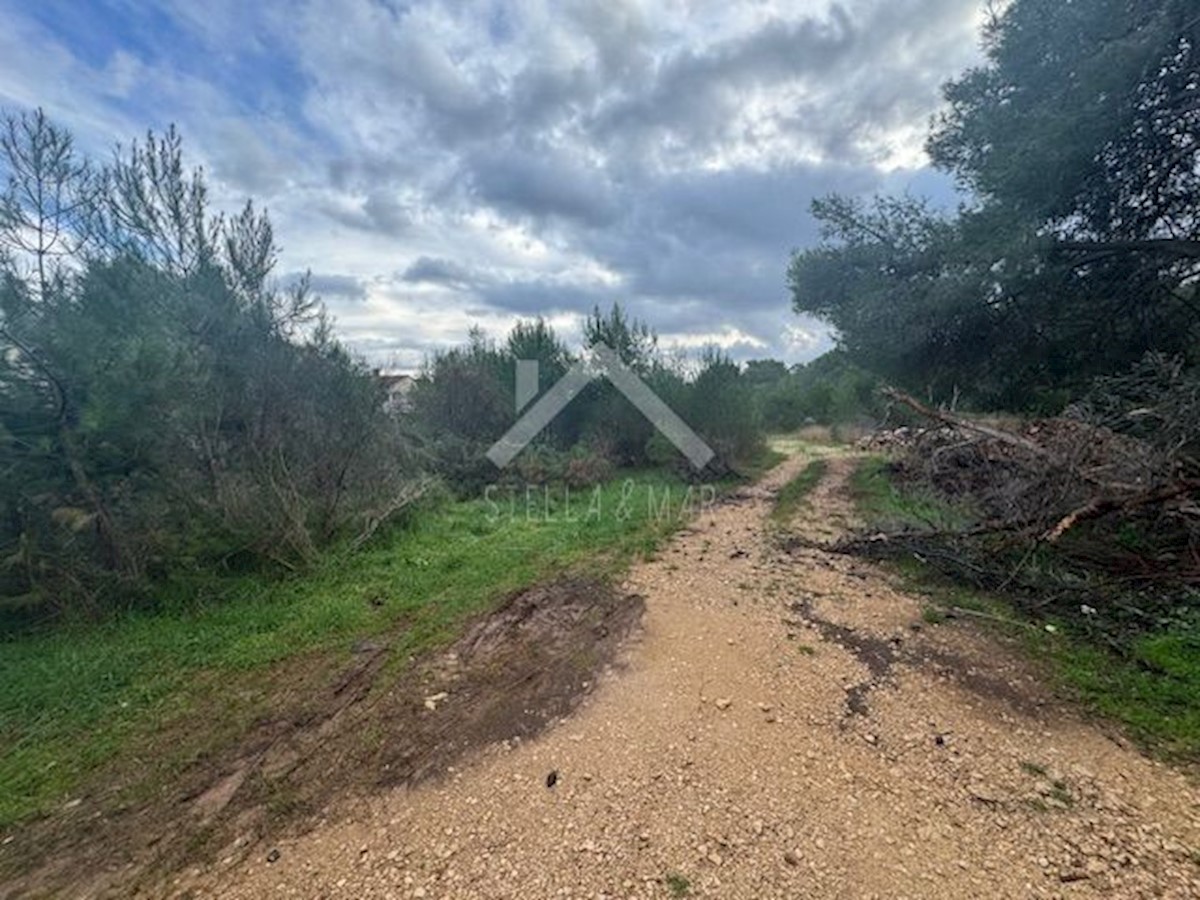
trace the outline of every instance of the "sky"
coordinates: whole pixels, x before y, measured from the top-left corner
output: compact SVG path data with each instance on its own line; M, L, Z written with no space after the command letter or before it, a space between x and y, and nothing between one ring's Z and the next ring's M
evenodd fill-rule
M81 150L105 159L116 145L177 124L190 162L204 167L215 206L234 211L251 198L269 210L281 248L280 284L309 271L345 342L377 366L412 371L434 350L462 342L473 325L500 339L518 318L542 315L570 342L577 342L584 314L617 301L658 331L662 347L690 349L716 344L739 360L770 357L803 363L832 346L827 328L792 312L785 274L791 253L820 240L809 202L832 191L852 195L909 192L948 207L957 201L950 180L929 168L922 146L944 82L978 61L982 0L434 0L203 0L0 0L0 107L39 107L74 132Z

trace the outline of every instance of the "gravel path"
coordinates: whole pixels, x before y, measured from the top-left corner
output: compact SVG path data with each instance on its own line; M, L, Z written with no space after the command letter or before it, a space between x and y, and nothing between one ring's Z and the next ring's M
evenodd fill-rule
M811 550L786 556L771 539L766 519L774 492L806 462L795 457L679 535L656 560L635 567L629 586L646 597L646 618L619 671L604 678L580 712L531 743L490 749L434 785L384 795L341 812L303 838L280 844L275 863L263 853L180 878L178 889L207 897L639 898L684 896L734 898L1199 897L1200 792L1182 775L1139 754L1104 725L1091 724L1047 695L1035 670L1003 637L964 622L921 626L921 601L897 589L886 574L860 562ZM837 457L791 528L812 537L829 537L844 528L850 514L844 487L853 461Z

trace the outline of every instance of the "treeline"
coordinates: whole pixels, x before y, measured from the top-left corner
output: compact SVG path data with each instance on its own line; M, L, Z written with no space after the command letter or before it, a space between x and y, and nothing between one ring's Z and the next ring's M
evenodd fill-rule
M866 203L834 195L817 202L813 209L825 228L825 244L794 256L788 275L796 309L832 323L848 360L930 400L953 400L980 408L1055 412L1087 391L1095 377L1130 371L1152 350L1195 365L1200 312L1195 279L1200 273L1200 21L1194 0L1094 1L1016 0L992 17L984 32L985 63L946 86L947 111L935 122L926 147L936 167L954 175L970 198L955 214L942 214L912 197L882 197Z
M649 420L605 378L589 383L513 463L512 469L500 474L485 453L516 419L516 361L537 360L540 392L550 389L579 359L542 318L519 322L501 344L474 330L465 345L433 355L413 391L413 419L431 466L460 493L470 494L503 476L531 482L558 481L588 485L609 476L616 468L667 466L690 472L686 458L663 437ZM753 379L723 352L709 348L695 361L664 352L654 331L615 304L607 312L596 308L583 323L583 351L605 345L708 444L716 455L699 477L721 477L753 461L763 448L762 422Z
M6 116L0 128L0 160L5 178L0 209L0 613L38 616L69 610L94 614L147 598L150 587L173 575L255 567L303 565L330 541L367 532L410 499L415 465L394 421L384 414L378 381L334 340L320 305L304 283L285 291L271 279L277 251L269 219L250 205L230 219L211 211L202 173L186 169L175 131L118 152L114 162L100 167L78 155L69 134L39 112Z
M752 360L745 365L745 376L751 385L755 406L763 426L769 432L791 432L810 425L850 425L870 427L887 420L890 412L878 392L879 378L852 362L843 350L833 350L808 363L789 367L777 360Z

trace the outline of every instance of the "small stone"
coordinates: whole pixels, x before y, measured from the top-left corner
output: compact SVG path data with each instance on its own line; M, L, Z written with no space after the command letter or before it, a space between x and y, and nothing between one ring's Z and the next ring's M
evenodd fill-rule
M783 859L786 864L793 867L798 867L800 864L800 858L793 851L785 851L783 855Z
M997 805L1001 803L1003 798L997 793L983 786L976 785L969 788L969 793L972 798L982 803L990 805Z
M1091 877L1087 871L1080 869L1073 869L1069 870L1064 870L1059 873L1059 880L1064 883L1070 883L1085 880Z
M720 698L714 701L714 705L720 710L727 710L732 704L732 700L729 698Z
M272 864L278 861L282 855L278 848L274 848L269 851L266 857L267 864Z
M442 692L429 696L424 699L424 704L425 708L431 711L436 710L438 704L449 696L447 692Z

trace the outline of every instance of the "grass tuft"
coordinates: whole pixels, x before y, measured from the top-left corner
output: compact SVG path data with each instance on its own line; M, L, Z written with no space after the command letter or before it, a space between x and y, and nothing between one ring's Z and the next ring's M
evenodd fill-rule
M827 462L823 459L816 459L809 463L802 472L786 484L777 494L771 514L771 518L777 525L785 525L795 516L807 496L824 477L827 470Z
M677 873L670 873L665 876L664 881L670 892L671 896L679 898L688 896L691 889L690 881L682 875Z

